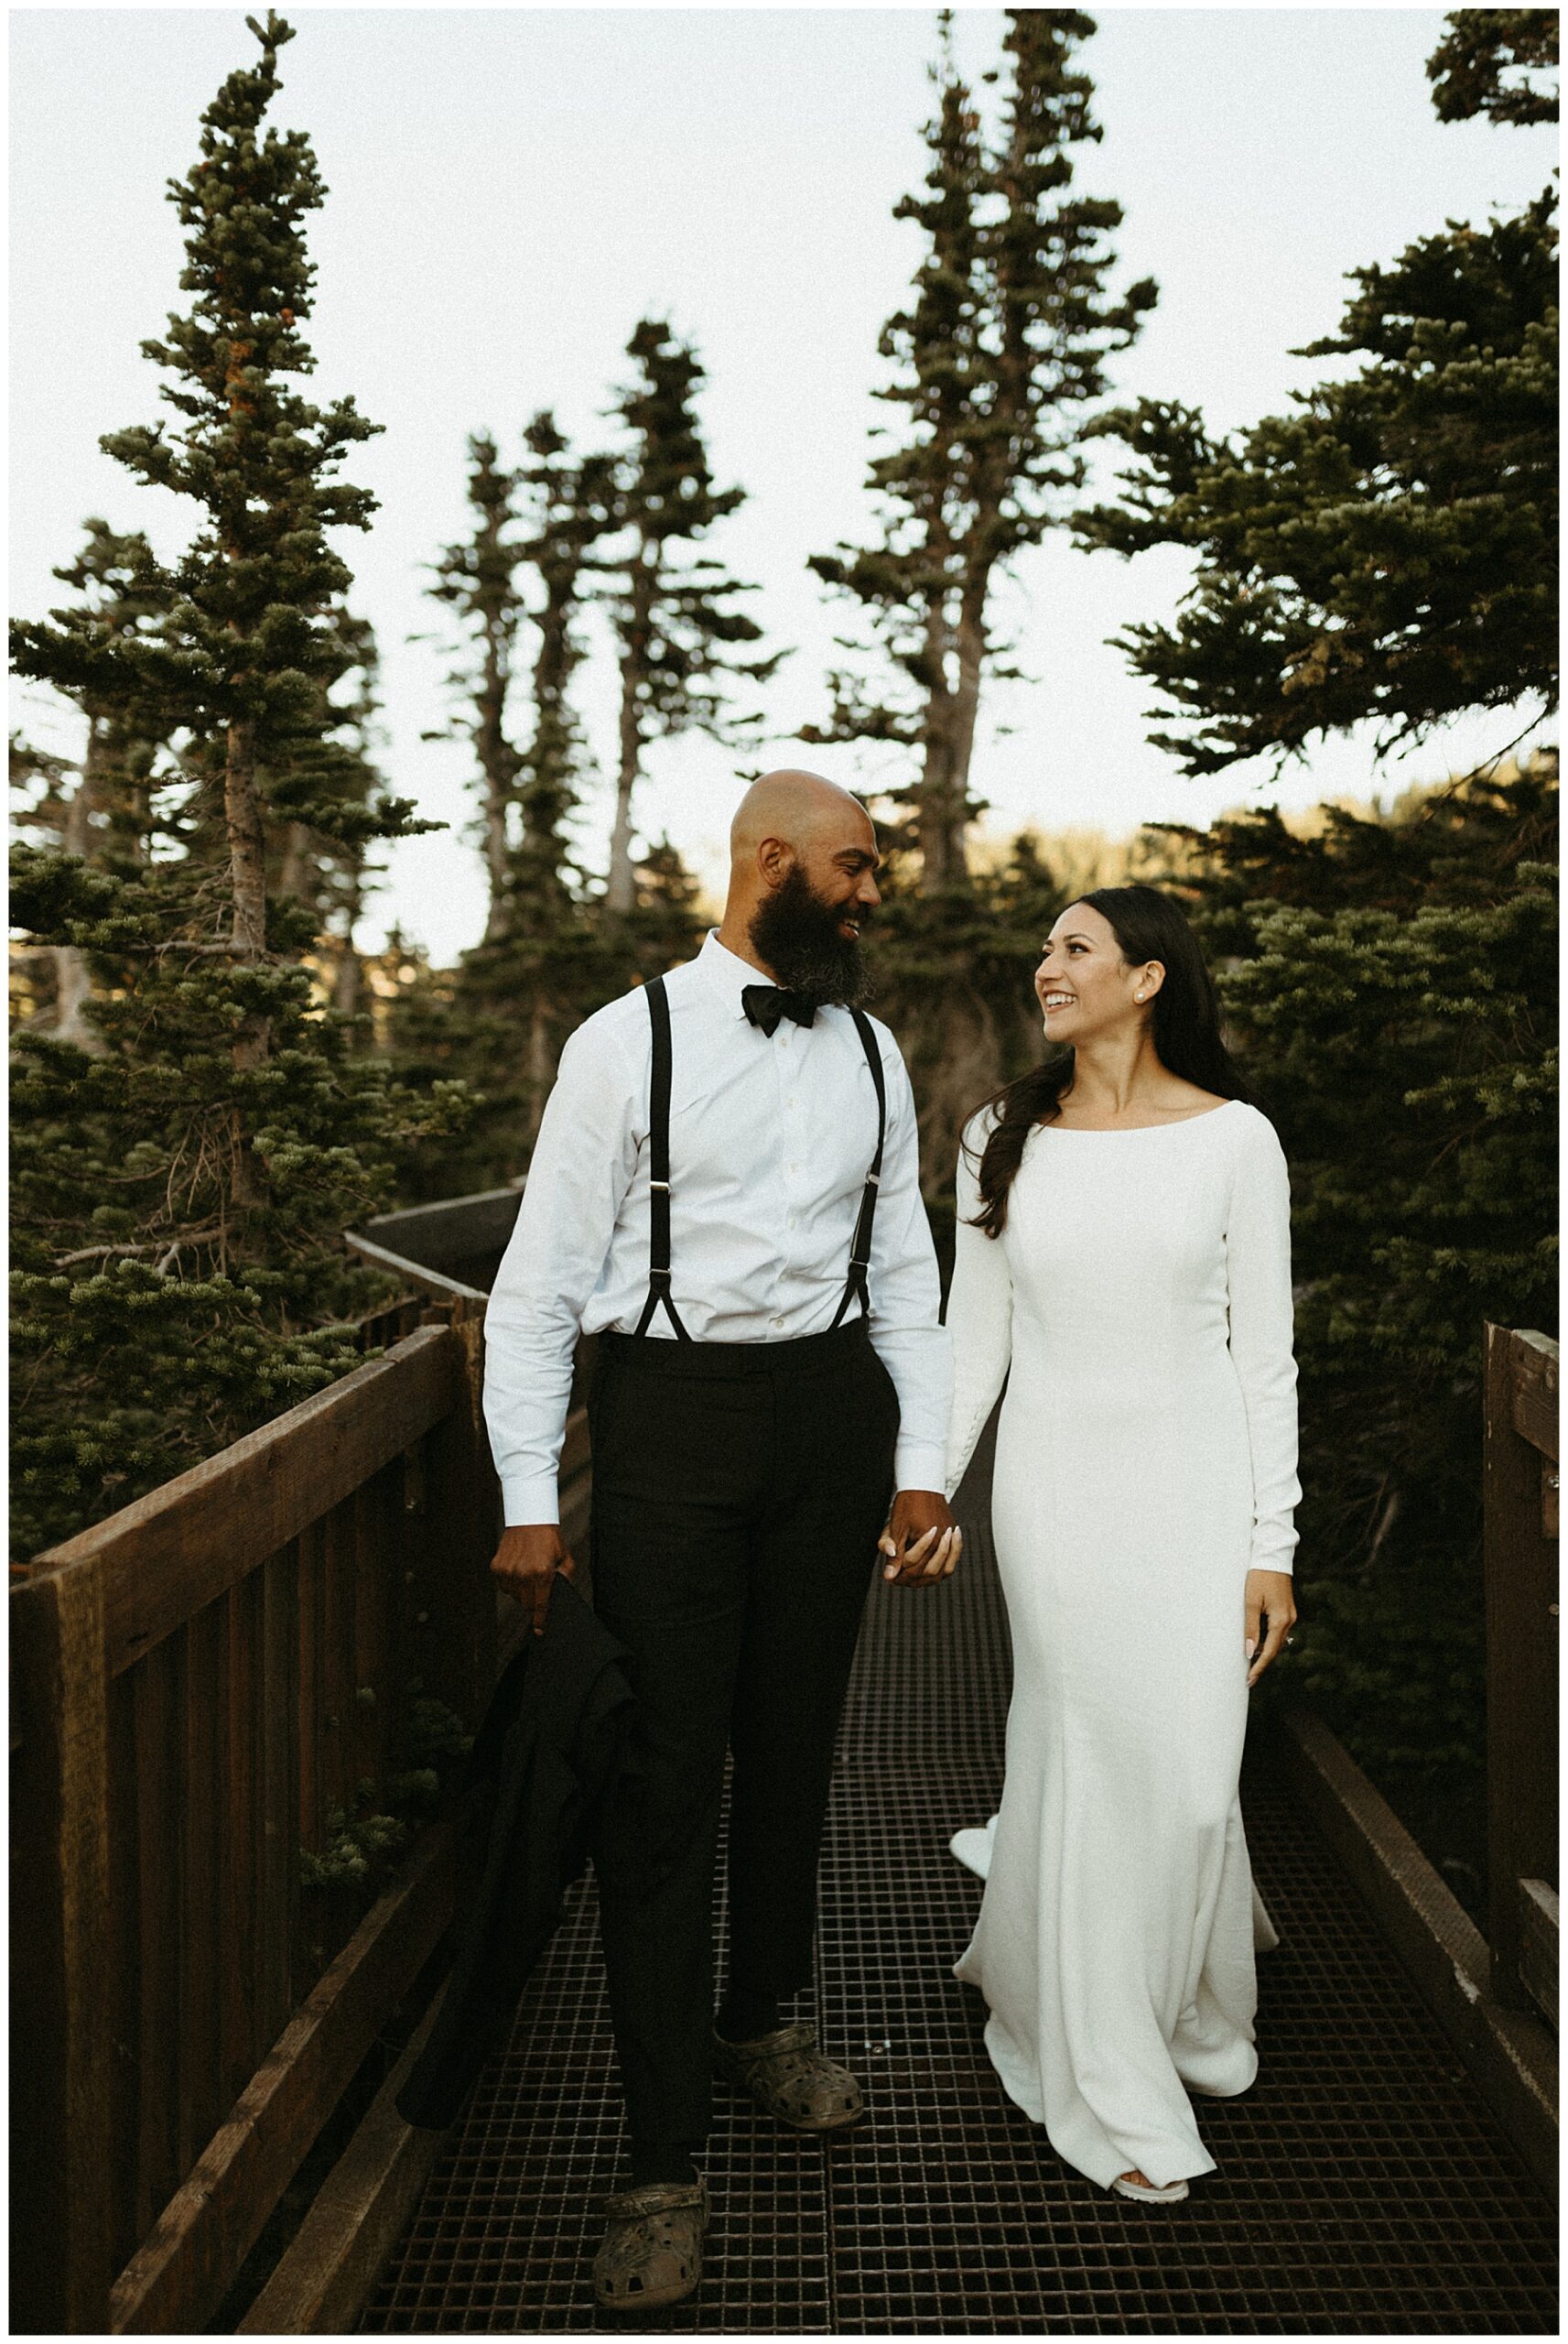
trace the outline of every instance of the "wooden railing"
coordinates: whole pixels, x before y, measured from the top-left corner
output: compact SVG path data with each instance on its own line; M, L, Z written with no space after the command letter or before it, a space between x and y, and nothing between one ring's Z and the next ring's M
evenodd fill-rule
M1487 1326L1485 1519L1487 1722L1489 1913L1492 1991L1507 2008L1536 2010L1556 2029L1558 1949L1558 1528L1559 1523L1558 1344L1541 1334Z
M347 1232L345 1244L366 1262L397 1275L403 1284L450 1311L456 1322L481 1328L490 1286L513 1228L522 1191L515 1186L402 1210L367 1221L363 1231ZM559 1497L562 1534L582 1565L586 1559L590 1481L587 1410L583 1403L592 1362L593 1338L580 1341L559 1474Z
M322 1851L330 1816L395 1770L415 1687L471 1724L491 1682L495 1617L484 1569L493 1534L493 1491L476 1414L478 1328L432 1323L276 1421L41 1557L13 1592L14 2111L13 2324L33 2331L200 2329L383 2024L429 1955L449 1917L448 1834L427 1830L403 1876L360 1924L341 1890L302 1887L303 1856Z
M498 1525L496 1488L480 1410L484 1292L429 1261L492 1269L515 1210L516 1191L388 1219L349 1243L398 1274L406 1294L362 1330L385 1354L83 1534L38 1557L11 1590L13 1930L12 2328L24 2332L202 2332L362 2061L435 1950L450 1917L457 1817L425 1824L369 1913L351 1887L305 1883L335 1810L351 1817L408 1764L407 1731L416 1695L472 1727L494 1682L498 1612L487 1569ZM568 1536L581 1536L587 1500L587 1422L579 1409L570 1425L562 1478Z

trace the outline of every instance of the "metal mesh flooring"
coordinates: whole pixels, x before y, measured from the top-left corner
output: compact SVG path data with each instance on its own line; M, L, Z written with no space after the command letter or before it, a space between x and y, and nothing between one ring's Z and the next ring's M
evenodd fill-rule
M705 2163L716 2207L699 2296L663 2317L670 2333L1555 2333L1555 2214L1426 2015L1336 1865L1292 1811L1263 1746L1249 1752L1243 1789L1254 1868L1282 1945L1260 1962L1260 2081L1242 2100L1202 2102L1202 2130L1219 2166L1176 2208L1141 2208L1104 2194L1066 2167L1002 2093L983 2050L981 1998L949 1975L968 1935L981 1888L946 1852L951 1831L990 1813L1000 1782L1009 1666L1001 1601L985 1538L971 1534L963 1570L938 1593L873 1592L847 1712L823 1868L815 2010L825 2048L853 2065L868 2083L868 2117L828 2144L784 2132L722 2092ZM529 1987L506 2052L491 2066L450 2137L362 2322L367 2331L568 2331L624 2325L595 2317L589 2273L622 2144L591 1883L584 1883Z

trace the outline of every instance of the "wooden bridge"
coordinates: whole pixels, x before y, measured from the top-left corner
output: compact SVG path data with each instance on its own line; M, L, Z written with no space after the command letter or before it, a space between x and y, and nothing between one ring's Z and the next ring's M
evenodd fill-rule
M286 1416L34 1563L11 1590L13 1843L13 2328L23 2334L591 2328L587 2269L620 2146L588 1885L529 1987L511 2041L444 2142L402 2125L391 2103L441 1980L464 1819L454 1792L432 1794L432 1761L480 1716L507 1642L486 1571L498 1511L478 1402L484 1297L517 1205L514 1189L388 1217L350 1243L398 1273L406 1298L364 1329L379 1357ZM874 1589L836 1776L817 1960L824 2033L870 2079L869 2122L825 2150L726 2114L708 2160L720 2217L703 2294L673 2317L684 2332L1541 2332L1555 2327L1557 1347L1539 1335L1487 1329L1487 1550L1491 1904L1486 1939L1322 1723L1288 1708L1254 1736L1243 1788L1256 1866L1284 1941L1263 1966L1262 2078L1243 2102L1205 2104L1219 2168L1175 2215L1127 2207L1067 2174L993 2085L971 1996L947 1975L979 1894L945 1841L995 1804L1007 1684L1005 1622L988 1555L983 1458L960 1500L971 1534L964 1573L938 1595L898 1600ZM580 1408L568 1429L563 1509L568 1537L584 1544L590 1461Z

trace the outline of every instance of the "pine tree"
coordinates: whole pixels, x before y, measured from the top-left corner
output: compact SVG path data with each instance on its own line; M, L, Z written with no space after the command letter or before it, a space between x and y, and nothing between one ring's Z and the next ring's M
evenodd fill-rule
M301 873L318 928L317 953L324 993L337 1015L351 1019L362 1015L362 970L354 930L383 868L370 862L370 840L331 838L294 824L307 856ZM344 613L340 627L353 661L346 693L332 702L337 744L341 754L340 791L343 798L362 806L385 802L386 785L378 761L385 742L381 719L379 646L369 621Z
M1556 1327L1556 758L1542 753L1521 768L1412 796L1385 818L1329 808L1315 836L1293 835L1272 809L1230 817L1204 832L1169 828L1248 1076L1279 1129L1292 1174L1292 1252L1303 1432L1301 1532L1307 1601L1291 1668L1473 1904L1480 1895L1484 1842L1484 1643L1481 1568L1482 1321Z
M694 402L706 373L693 350L665 323L644 319L634 330L626 352L641 371L614 409L631 435L618 486L617 515L627 541L624 555L609 569L613 581L606 595L619 647L622 683L617 794L605 906L622 919L636 908L632 807L649 741L698 728L727 743L748 739L757 719L736 716L727 698L726 679L766 680L783 655L748 659L734 657L734 646L759 642L762 629L733 602L752 591L708 556L682 558L680 549L699 542L745 501L741 487L717 490Z
M400 1158L457 1112L448 1091L420 1103L350 1050L342 1023L321 1014L303 955L314 941L314 908L266 894L285 825L299 822L350 849L416 829L407 803L370 789L330 693L359 657L342 605L349 577L326 532L367 523L373 500L333 478L346 450L374 429L348 400L311 407L287 383L314 363L300 332L314 281L300 224L324 193L304 134L260 131L290 27L269 15L257 66L232 74L203 117L200 161L169 190L186 231L190 309L143 349L174 376L163 392L179 425L111 434L103 443L139 478L189 499L200 517L184 558L137 573L156 607L143 626L110 634L85 603L13 630L20 670L172 746L181 851L120 869L25 844L17 853L12 914L36 939L84 951L98 984L85 1013L103 1043L96 1056L42 1034L22 1035L13 1091L16 1263L13 1357L20 1389L13 1488L23 1549L82 1525L340 1373L359 1357L351 1319L383 1284L346 1262L342 1227L389 1199Z
M1559 61L1558 10L1487 8L1453 12L1446 19L1447 33L1426 65L1436 112L1444 122L1465 119L1483 114L1495 122L1526 125L1558 119L1558 98L1555 81L1548 88L1530 77L1543 68L1556 69ZM1502 78L1510 71L1520 77L1510 81Z
M1211 437L1196 411L1150 399L1102 421L1136 453L1122 501L1078 515L1079 541L1130 556L1157 545L1178 545L1196 557L1196 583L1173 624L1133 626L1119 640L1133 667L1172 703L1183 726L1150 735L1196 776L1265 754L1280 764L1317 738L1375 721L1381 748L1420 737L1462 710L1526 711L1527 722L1557 707L1557 419L1555 195L1550 189L1519 213L1479 230L1456 223L1408 247L1393 266L1359 269L1340 331L1296 354L1362 360L1357 372L1301 394L1299 414L1266 418L1235 440ZM1450 94L1449 116L1478 108Z
M1092 83L1072 60L1094 22L1073 9L1010 10L1004 46L1012 71L997 141L988 144L973 96L944 48L936 113L927 128L927 195L902 199L894 216L917 222L928 240L913 307L891 318L878 346L902 371L879 396L910 410L911 439L871 464L869 483L882 505L881 537L872 547L813 559L815 572L861 605L886 655L913 689L879 700L846 672L833 677L834 713L807 739L900 741L922 752L920 780L894 796L910 809L923 892L940 896L968 884L965 829L980 808L969 787L983 683L1003 657L987 615L997 574L1063 521L1062 497L1083 483L1084 408L1104 392L1108 357L1134 340L1156 291L1146 280L1116 299L1106 288L1115 258L1106 240L1123 217L1118 204L1071 194L1075 147L1101 136L1091 114Z
M510 888L525 912L545 928L568 895L574 861L568 830L590 758L570 697L572 679L587 657L579 624L597 560L593 548L620 525L615 459L603 453L575 457L551 413L536 414L524 436L530 459L518 476L531 501L522 558L536 577L541 592L531 613L537 635L533 671L533 735L519 765L520 838L510 874Z
M470 739L479 770L483 852L489 891L485 938L492 940L502 929L509 878L510 832L521 761L507 732L507 704L525 603L515 577L523 551L514 533L517 472L501 465L494 439L483 432L470 437L468 500L474 517L471 537L447 548L437 565L431 596L453 610L465 629L469 657L447 679L459 700L453 730Z
M436 592L457 608L474 628L474 657L449 680L465 695L455 727L474 741L481 767L491 906L484 935L450 972L423 970L399 989L391 1032L408 1073L459 1070L476 1088L476 1112L457 1154L426 1170L428 1194L499 1185L525 1167L562 1042L579 1019L624 985L623 953L600 934L570 834L590 755L571 697L571 682L586 656L579 624L598 541L617 527L615 460L603 454L575 455L548 411L525 429L523 463L503 469L492 440L474 439L470 497L480 515L472 539L445 555ZM531 711L518 698L524 680L531 686Z
M528 604L534 633L531 737L516 761L517 839L508 851L502 922L461 963L457 1004L474 1019L469 1059L485 1101L469 1152L485 1183L519 1175L529 1159L562 1045L575 1026L624 983L593 909L569 833L590 755L571 697L571 684L586 656L579 624L600 541L618 526L614 459L600 453L576 457L549 412L541 412L524 431L527 459L516 477L525 500L519 559L538 590Z
M120 695L103 701L88 688L74 694L84 721L86 735L79 762L43 754L17 737L12 743L11 780L17 798L17 834L92 864L115 857L138 862L148 850L152 830L152 774L164 743L157 735L157 717ZM53 575L81 596L80 615L111 644L141 629L164 607L166 599L151 578L152 549L141 533L117 535L102 517L87 520L83 544L73 562L56 568ZM91 1050L99 1047L95 1030L84 1014L92 985L84 955L74 944L44 945L36 957L48 964L45 1002L37 1016L57 1036Z

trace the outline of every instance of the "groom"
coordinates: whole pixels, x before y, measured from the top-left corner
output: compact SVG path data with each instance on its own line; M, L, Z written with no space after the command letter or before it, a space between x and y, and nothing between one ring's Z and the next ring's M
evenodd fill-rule
M818 2052L809 2024L781 2025L779 2003L809 1982L817 1863L836 1731L880 1531L887 1521L894 1584L928 1584L951 1571L961 1543L943 1495L950 1373L931 1237L919 1191L914 1097L893 1037L865 1015L860 928L879 904L874 827L857 799L816 776L781 770L748 789L734 819L727 909L695 960L595 1013L568 1042L486 1317L485 1408L507 1525L491 1568L543 1628L555 1572L575 1569L557 1530L557 1474L579 1332L600 1337L592 1403L594 1603L627 1655L638 1709L630 1764L594 1850L611 2002L631 2141L631 2186L614 2198L594 2280L601 2306L650 2312L682 2299L698 2284L708 2196L693 2158L708 2134L714 2067L786 2125L823 2132L854 2122L862 2105L856 2078ZM732 1753L727 1983L714 2024L711 1912L726 1751Z

